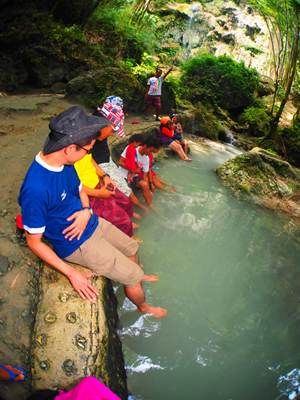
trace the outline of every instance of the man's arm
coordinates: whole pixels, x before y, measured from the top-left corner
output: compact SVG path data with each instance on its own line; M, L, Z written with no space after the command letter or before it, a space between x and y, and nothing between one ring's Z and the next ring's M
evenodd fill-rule
M70 281L73 287L78 293L82 299L87 299L92 302L94 301L99 294L95 288L91 285L87 278L92 277L93 273L87 274L81 272L72 267L59 258L53 250L41 241L43 234L31 234L25 231L26 241L27 239L28 246L37 256L50 265L65 275Z
M147 98L150 87L150 85L147 85L146 91L145 98Z
M168 74L172 71L173 67L173 66L163 75L163 79L165 80Z

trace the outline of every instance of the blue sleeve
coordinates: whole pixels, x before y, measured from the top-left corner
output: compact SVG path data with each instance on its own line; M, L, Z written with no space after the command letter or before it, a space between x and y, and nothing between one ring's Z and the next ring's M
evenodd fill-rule
M33 183L29 185L26 179L23 183L19 197L19 203L22 209L22 222L25 230L33 234L44 233L47 221L47 212L48 208L47 193L45 190L41 190L40 186Z

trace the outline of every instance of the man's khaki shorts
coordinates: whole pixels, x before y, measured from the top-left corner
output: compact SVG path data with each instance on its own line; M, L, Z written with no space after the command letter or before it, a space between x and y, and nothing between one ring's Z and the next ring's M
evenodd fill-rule
M139 283L142 279L144 274L139 265L127 258L134 255L138 249L138 244L109 222L102 218L99 218L99 223L97 228L91 237L86 241L73 253L64 260L84 266L92 270L95 275L100 275L121 283L128 287L132 287Z

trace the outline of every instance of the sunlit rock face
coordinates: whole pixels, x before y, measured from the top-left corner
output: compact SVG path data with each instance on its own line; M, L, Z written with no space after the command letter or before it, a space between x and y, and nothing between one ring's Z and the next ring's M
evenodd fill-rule
M160 24L159 28L163 34L165 45L175 42L180 44L181 48L181 59L185 61L203 52L217 56L225 54L239 62L244 60L246 67L254 67L259 73L273 78L274 72L271 65L271 57L270 53L271 47L268 30L262 16L258 15L256 11L250 6L238 6L233 1L213 2L201 4L196 2L188 4L187 3L177 4L169 4L163 12L164 16L164 22Z
M226 161L220 166L214 169L225 186L229 188L239 198L245 199L273 210L280 210L299 218L300 216L300 172L279 157L266 150L255 148L250 151Z

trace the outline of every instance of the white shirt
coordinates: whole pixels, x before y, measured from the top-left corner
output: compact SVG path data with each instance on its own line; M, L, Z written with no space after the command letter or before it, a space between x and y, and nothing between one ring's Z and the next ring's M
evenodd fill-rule
M136 150L137 154L137 160L143 164L142 168L141 168L143 172L147 173L149 170L149 156L147 155L140 155L139 150L140 147L139 146ZM120 166L119 165L119 169L123 177L123 178L127 179L128 175L128 170ZM121 155L125 160L126 158L126 154L128 146L124 149L124 150Z
M162 76L158 78L154 77L150 78L147 83L147 86L151 86L149 88L148 95L151 96L160 96L161 94L161 92L162 84L164 80L163 76Z

